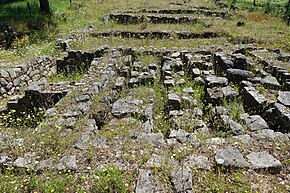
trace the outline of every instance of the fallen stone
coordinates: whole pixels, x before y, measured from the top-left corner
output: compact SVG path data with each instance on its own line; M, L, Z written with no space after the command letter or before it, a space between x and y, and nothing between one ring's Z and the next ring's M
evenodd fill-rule
M223 96L223 92L221 88L213 87L215 88L207 88L206 91L207 101L210 103L217 105L219 105L222 101L224 94Z
M140 169L142 170L139 170L138 180L136 186L135 193L151 193L156 192L156 193L160 192L160 193L165 191L163 186L161 185L159 181L158 182L151 171Z
M233 136L232 138L235 142L236 141L240 142L246 145L250 145L252 143L252 139L250 135L246 134L244 135Z
M253 115L246 118L246 124L251 131L255 131L265 129L269 129L269 127L266 121L259 115Z
M289 132L290 130L290 108L288 108L285 106L279 103L275 103L274 106L274 107L276 111L280 121L284 128L286 128Z
M198 142L198 140L196 136L194 134L190 133L187 132L181 129L177 130L171 130L170 133L169 138L175 138L181 143L189 143L194 144Z
M193 193L192 176L192 172L190 168L186 167L178 167L180 168L175 168L171 173L170 177L174 187L173 187L175 192L180 193Z
M180 97L175 93L171 93L169 94L168 95L168 106L169 110L179 110L181 105L181 97Z
M107 148L106 142L106 138L102 136L99 136L95 137L92 141L92 145L96 148Z
M223 77L218 77L214 76L210 75L212 76L207 76L205 79L207 86L208 87L210 88L215 87L222 87L227 86L228 82L227 78Z
M214 138L206 139L206 144L213 145L221 145L225 143L227 141L223 138L219 138L218 137Z
M288 136L280 132L276 132L272 130L268 129L262 129L264 130L259 130L252 134L253 138L256 138L254 139L266 142L273 142L284 143L288 143L290 140Z
M146 162L146 166L148 167L155 168L160 168L165 160L164 159L163 157L159 156L153 156Z
M243 54L237 53L239 54L233 54L232 56L234 60L234 67L239 69L243 69L243 70L247 69L247 59Z
M158 146L160 146L165 145L165 141L162 133L140 133L137 137L138 140L141 140L153 145Z
M278 94L278 101L284 105L284 106L289 107L290 107L290 91L279 91Z
M248 155L246 157L251 165L252 165L251 167L256 170L262 170L268 172L277 174L278 173L279 173L282 168L282 166L281 162L268 153L264 151L260 152L255 152L251 153Z
M76 170L77 168L77 166L76 155L72 155L74 156L65 156L61 158L56 166L57 170Z
M248 80L247 79L254 76L252 72L244 70L236 69L227 69L226 73L227 75L228 80L232 82L238 83L244 80Z
M258 111L264 108L267 102L267 100L264 95L260 94L254 87L245 87L244 90L245 90L244 97L244 101L246 105L250 108L256 108L257 112Z
M195 155L191 155L187 161L186 160L185 165L191 168L200 169L210 169L212 165L209 161L207 157L203 156Z
M235 90L235 89L230 86L226 86L228 87L222 87L222 91L225 98L233 100L233 99L239 95Z
M216 163L223 166L237 168L242 168L249 167L250 165L244 158L242 154L236 149L232 147L228 147L224 149L220 149L216 152L215 159Z
M21 157L17 158L13 163L13 166L17 168L24 168L31 169L33 168L33 164L31 159L28 157Z
M116 79L115 86L116 89L120 89L124 88L125 84L125 82L126 78L124 77L119 77Z
M268 76L266 77L261 80L261 82L265 88L278 89L279 89L281 85L279 83L276 78L271 76Z
M117 117L120 118L125 116L128 115L140 114L141 112L141 106L143 105L143 101L139 100L132 100L125 98L127 99L120 99L116 101L113 105L112 110L112 114Z
M78 149L83 150L85 150L87 147L88 142L89 144L90 136L86 134L82 134L80 138L75 144L74 146Z

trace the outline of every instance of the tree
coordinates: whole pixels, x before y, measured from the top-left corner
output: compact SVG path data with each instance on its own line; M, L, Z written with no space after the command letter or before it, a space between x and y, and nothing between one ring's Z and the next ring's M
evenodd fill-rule
M284 14L284 18L286 21L288 26L290 23L290 0L288 0L288 2L285 8L286 8L285 15Z
M253 0L253 6L256 6L256 0Z
M50 10L49 1L47 0L39 0L40 5L40 9L41 13L46 14L50 14Z

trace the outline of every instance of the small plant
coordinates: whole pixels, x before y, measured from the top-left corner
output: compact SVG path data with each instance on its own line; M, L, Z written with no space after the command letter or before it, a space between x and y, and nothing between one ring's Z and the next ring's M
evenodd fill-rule
M108 166L110 167L103 168L96 172L95 176L94 177L94 181L93 192L106 193L117 193L115 192L121 193L125 193L129 191L128 188L129 185L126 183L128 179L126 179L124 172L119 169L112 166Z
M37 110L36 108L32 111L34 112L17 112L14 110L9 111L7 114L4 114L0 115L0 126L7 127L18 127L16 128L30 127L34 128L35 127L43 120L45 112L42 108L38 108Z

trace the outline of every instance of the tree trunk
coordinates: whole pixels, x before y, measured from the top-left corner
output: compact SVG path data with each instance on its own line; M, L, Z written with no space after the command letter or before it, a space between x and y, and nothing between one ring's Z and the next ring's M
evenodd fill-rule
M40 5L40 9L41 13L46 14L50 14L50 10L49 1L47 0L39 0Z
M253 6L256 6L256 0L253 1Z

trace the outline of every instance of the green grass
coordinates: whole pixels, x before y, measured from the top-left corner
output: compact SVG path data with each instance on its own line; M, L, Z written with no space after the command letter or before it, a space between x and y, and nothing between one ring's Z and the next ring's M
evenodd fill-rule
M79 70L74 72L68 73L58 73L49 77L48 80L50 82L57 82L68 81L72 82L70 81L75 81L77 82L81 80L86 73L86 70L82 69L84 70Z

